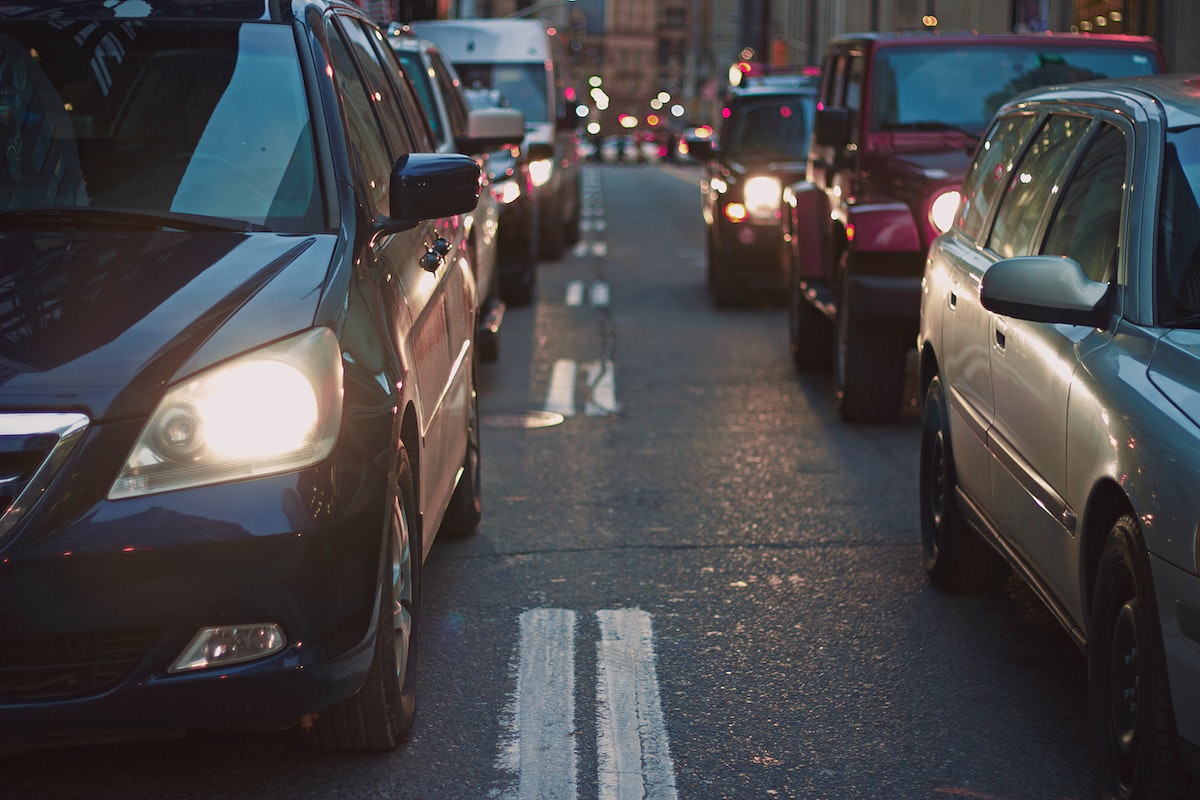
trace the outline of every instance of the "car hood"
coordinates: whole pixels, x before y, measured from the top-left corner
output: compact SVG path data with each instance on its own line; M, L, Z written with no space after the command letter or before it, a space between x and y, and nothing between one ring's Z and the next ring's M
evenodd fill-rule
M203 367L311 325L326 281L335 237L259 233L99 232L93 231L7 232L0 236L0 410L80 409L96 420L148 414L171 382Z
M759 174L769 174L779 179L781 184L786 186L803 178L806 172L806 162L801 161L753 160L739 159L730 163L731 170L740 177L753 176Z
M1170 331L1161 338L1155 349L1148 368L1149 379L1170 402L1191 419L1193 423L1200 425L1200 381L1196 378L1200 371L1200 331L1179 329Z
M890 180L899 180L909 184L921 184L933 182L958 181L964 176L972 158L973 153L962 147L913 152L893 151L881 157L869 159L878 162L871 165L871 169L876 170L883 174L890 173L894 176Z

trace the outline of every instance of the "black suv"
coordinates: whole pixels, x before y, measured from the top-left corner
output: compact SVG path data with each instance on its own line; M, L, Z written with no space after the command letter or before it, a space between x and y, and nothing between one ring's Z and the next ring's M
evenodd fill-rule
M0 177L0 748L7 752L57 740L216 728L298 729L313 746L340 751L394 748L413 725L423 558L435 535L470 535L480 523L478 414L473 345L476 305L462 217L477 205L481 168L465 154L438 154L417 98L379 28L358 7L336 0L46 1L0 7L0 122L7 148Z
M782 270L781 188L803 178L817 90L816 77L801 73L746 79L726 97L721 124L714 140L697 140L691 144L690 156L705 160L705 174L701 183L704 219L706 224L707 287L717 306L738 305L758 292L779 295L786 289L786 277Z

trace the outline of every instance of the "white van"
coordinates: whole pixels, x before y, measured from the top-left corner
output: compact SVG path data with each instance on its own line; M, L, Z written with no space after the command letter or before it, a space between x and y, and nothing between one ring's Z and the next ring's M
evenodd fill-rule
M416 20L410 26L417 35L435 41L452 63L466 87L497 89L512 107L524 112L526 124L525 147L539 198L539 257L551 259L561 258L567 245L578 240L580 209L579 159L574 115L565 107L565 79L560 70L563 59L557 34L538 19L499 19Z

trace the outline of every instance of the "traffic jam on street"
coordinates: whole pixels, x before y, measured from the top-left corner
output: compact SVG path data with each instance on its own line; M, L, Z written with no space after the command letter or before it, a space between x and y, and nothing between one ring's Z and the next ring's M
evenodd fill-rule
M0 6L0 608L0 798L19 800L390 798L397 800L936 800L1200 800L1200 78L1172 71L1160 42L1145 35L884 32L835 34L812 65L735 64L712 119L679 119L669 135L585 125L587 82L569 74L564 36L532 13L400 21L350 0L52 0Z

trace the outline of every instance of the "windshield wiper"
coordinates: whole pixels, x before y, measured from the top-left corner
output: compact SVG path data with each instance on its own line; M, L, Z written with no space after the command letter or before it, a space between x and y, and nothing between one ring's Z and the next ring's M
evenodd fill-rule
M958 132L978 141L981 137L980 133L958 125L936 120L925 120L902 123L891 123L883 126L883 130L888 131L908 130L919 131L935 131Z
M1187 328L1200 326L1200 312L1193 312L1181 316L1177 318L1164 323L1164 326L1170 328Z
M72 230L83 230L97 228L113 228L175 230L195 232L216 231L237 232L270 231L266 226L239 219L181 213L82 206L72 207L0 211L0 229L23 229L33 227Z

